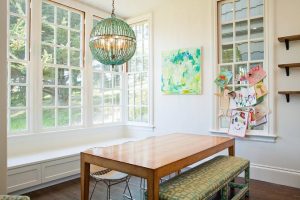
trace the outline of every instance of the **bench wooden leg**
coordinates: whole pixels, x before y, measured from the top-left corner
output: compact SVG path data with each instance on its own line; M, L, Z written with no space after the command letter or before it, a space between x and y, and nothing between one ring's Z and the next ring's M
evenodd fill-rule
M248 186L248 190L246 194L246 197L249 197L250 193L249 192L250 188L249 190L250 186L250 166L248 166L245 171L245 184Z
M228 185L224 186L221 190L221 200L228 200Z

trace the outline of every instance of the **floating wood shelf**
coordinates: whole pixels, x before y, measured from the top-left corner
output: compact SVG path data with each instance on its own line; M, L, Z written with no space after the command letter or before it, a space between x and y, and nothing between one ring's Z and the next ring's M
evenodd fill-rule
M286 75L289 76L290 74L290 68L300 68L300 63L292 63L288 64L281 64L277 66L280 68L285 68L286 70Z
M280 91L277 93L285 95L286 97L287 102L289 103L290 101L290 95L295 94L300 94L300 91Z
M290 44L289 46L290 41L295 41L300 40L300 35L293 35L291 36L280 37L277 39L281 42L285 42L286 46L286 49L289 50L289 48Z

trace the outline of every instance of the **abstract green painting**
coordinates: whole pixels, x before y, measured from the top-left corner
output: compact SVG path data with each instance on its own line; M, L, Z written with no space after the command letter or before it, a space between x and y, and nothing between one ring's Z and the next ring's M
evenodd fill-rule
M161 87L161 91L165 94L177 94L194 95L201 94L202 65L201 60L202 62L202 52L200 48L194 48L192 49L181 49L167 52L163 52L162 57L162 68Z

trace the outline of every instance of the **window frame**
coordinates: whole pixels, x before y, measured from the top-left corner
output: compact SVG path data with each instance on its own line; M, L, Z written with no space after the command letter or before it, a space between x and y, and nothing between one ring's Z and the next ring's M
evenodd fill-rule
M275 93L274 80L274 71L272 67L274 63L274 57L273 38L275 37L274 28L274 2L271 0L264 0L264 16L263 14L264 24L264 69L267 73L267 77L265 80L269 92L267 98L265 99L267 107L269 108L270 112L268 116L268 122L266 126L265 130L248 130L246 135L248 139L252 140L270 142L275 142L277 137L275 124L274 121L274 115L276 111L274 104ZM235 0L214 0L212 8L213 9L212 16L214 23L212 29L213 34L212 41L213 47L212 52L214 56L212 56L212 62L214 67L213 70L213 79L218 75L219 61L220 57L219 53L219 49L221 44L219 30L220 26L219 19L219 3L224 2L231 2ZM219 102L218 98L215 94L219 91L218 87L213 83L212 98L212 109L213 113L211 123L211 127L210 132L214 134L221 135L226 134L228 129L224 128L219 128L219 121L218 117L219 113ZM250 25L248 23L248 28Z
M41 39L40 42L40 50L42 50L43 41L41 36L42 34L42 23L43 25L42 16L42 6L44 2L55 7L68 11L68 26L66 27L59 25L55 22L49 24L55 26L54 32L57 30L55 29L61 27L68 31L68 40L65 48L69 52L68 57L67 64L54 64L55 62L54 60L52 64L49 64L51 68L54 68L55 72L55 84L51 85L43 85L43 70L46 65L42 62L41 58L40 61L41 71L40 69L41 77L41 106L40 110L41 116L41 122L38 124L39 128L42 132L46 131L61 130L65 130L84 127L85 112L84 111L84 95L86 88L84 87L85 69L85 56L85 27L84 23L85 19L85 12L71 7L66 5L49 0L41 0L40 13L41 11L40 20L41 25L40 34ZM71 38L70 31L80 32L81 38L79 52L80 50L80 61L79 66L71 66L70 59L70 51L77 49L70 46L71 42ZM54 88L55 94L54 106L43 106L43 88L45 87ZM54 113L55 117L54 121L55 125L52 127L43 127L43 109L54 109ZM58 126L58 109L69 109L69 121L68 125L64 126ZM62 88L69 89L68 104L67 106L58 106L58 89L64 89ZM79 30L76 30L70 27L70 12L76 13L81 15L81 26ZM59 69L67 69L69 72L69 85L60 85L56 79L56 78L60 77L58 73ZM81 89L81 105L77 106L72 106L72 89ZM81 124L77 125L72 125L72 109L81 109ZM72 85L72 71L75 70L80 71L81 75L81 86L76 86ZM53 49L57 47L62 46L57 44L56 38L54 33L54 42L52 45ZM54 55L55 55L56 50L54 50ZM56 17L54 14L54 21Z
M30 82L31 78L31 64L30 66L31 58L31 4L31 0L24 0L26 8L26 15L24 16L19 15L10 11L10 1L8 0L7 3L7 78L7 117L8 117L7 124L8 135L23 135L29 132L31 128L31 120L30 116L31 102L30 96L31 90L31 86ZM9 46L11 37L10 32L10 16L14 16L22 18L25 20L25 25L26 33L25 38L21 38L19 39L25 40L25 56L24 60L18 59L10 59L10 48ZM21 107L11 107L11 86L17 86L26 87L26 105ZM26 120L26 128L23 130L15 132L11 130L11 117L10 115L12 110L25 110ZM13 63L24 64L26 71L26 83L11 83L11 64ZM20 37L15 38L18 39Z
M148 102L149 100L148 105L149 119L147 123L145 122L141 122L129 121L128 119L129 113L128 96L129 98L128 91L128 74L126 71L125 86L126 84L125 92L125 96L124 96L126 108L124 110L124 115L125 123L130 126L144 127L148 127L153 128L154 126L154 106L153 108L154 100L154 84L153 86L154 81L153 72L154 68L153 55L153 32L152 15L151 13L143 15L133 18L126 21L129 25L139 24L144 22L148 22L149 28L149 62L148 75L149 87L148 91L149 93ZM128 62L126 65L126 70L128 66Z

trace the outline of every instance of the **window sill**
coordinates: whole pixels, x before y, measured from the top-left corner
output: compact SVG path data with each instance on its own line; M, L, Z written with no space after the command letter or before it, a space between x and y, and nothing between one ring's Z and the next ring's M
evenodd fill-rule
M260 142L275 143L278 137L278 136L266 133L267 132L263 132L257 133L259 132L254 132L252 133L247 133L245 138L242 138L236 137L237 140L246 141L256 141ZM223 136L228 136L227 132L224 130L213 129L209 130L209 132L214 135Z

